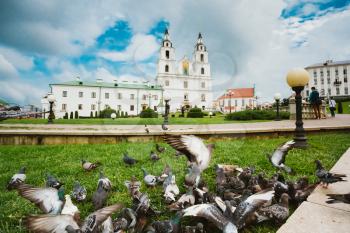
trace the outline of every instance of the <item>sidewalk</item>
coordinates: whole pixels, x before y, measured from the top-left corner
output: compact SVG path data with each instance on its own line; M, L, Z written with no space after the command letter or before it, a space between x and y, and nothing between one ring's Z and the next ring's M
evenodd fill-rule
M285 120L283 121L257 122L251 123L214 124L204 125L168 125L169 130L165 131L162 130L160 125L150 125L148 126L150 133L146 134L144 125L88 125L78 124L74 125L62 124L54 124L50 125L46 124L0 124L0 135L10 134L14 135L18 134L33 135L39 134L44 135L116 135L161 135L165 133L182 134L224 134L259 133L264 132L268 133L275 132L290 132L295 130L295 121L289 120ZM342 115L337 115L335 118L331 118L319 120L304 120L304 127L306 131L315 131L336 129L341 130L350 130L350 114L344 114Z
M326 194L333 193L339 194L350 193L350 147L343 155L331 170L331 172L347 174L347 182L340 182L329 185L328 189L324 189L318 186L309 197L307 201L302 203L295 212L291 215L287 221L277 232L278 233L346 233L350 232L350 204L339 203L335 204L326 204L327 197Z

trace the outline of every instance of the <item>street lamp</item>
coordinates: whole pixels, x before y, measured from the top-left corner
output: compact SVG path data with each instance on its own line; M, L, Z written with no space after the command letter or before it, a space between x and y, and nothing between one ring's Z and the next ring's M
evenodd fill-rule
M56 100L54 95L51 92L49 95L48 93L47 99L49 103L49 109L48 124L52 124L53 122L54 116L55 118L53 110L53 105L55 101Z
M232 102L231 104L232 100L232 92L230 91L228 92L229 98L229 110L231 114Z
M164 119L164 123L162 124L167 125L169 123L168 118L169 113L170 109L170 107L169 103L171 99L169 98L171 97L166 97L164 98L165 104L165 108Z
M281 94L280 93L276 93L274 96L274 98L276 102L276 116L275 121L279 121L281 120L279 112L279 105L281 97Z
M302 114L302 99L301 92L310 79L309 74L305 69L301 68L295 68L297 69L290 70L287 75L287 82L288 84L296 94L295 96L296 110L296 122L295 135L294 139L295 143L294 146L298 148L306 148L307 146L307 139L305 135L305 131L303 127Z
M150 92L148 98L149 96L149 108L151 108L151 98L152 96Z
M114 120L115 120L116 116L116 113L112 113L111 115L111 119Z

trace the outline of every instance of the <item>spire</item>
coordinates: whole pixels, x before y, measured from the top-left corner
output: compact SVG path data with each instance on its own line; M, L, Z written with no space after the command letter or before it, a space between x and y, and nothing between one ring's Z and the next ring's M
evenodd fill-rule
M169 35L168 28L166 28L164 32L164 34L163 41L167 40L170 41L170 36Z
M199 32L197 42L197 44L203 44L202 34Z
M199 32L197 41L195 47L197 52L198 51L206 51L206 48L203 42L202 34Z

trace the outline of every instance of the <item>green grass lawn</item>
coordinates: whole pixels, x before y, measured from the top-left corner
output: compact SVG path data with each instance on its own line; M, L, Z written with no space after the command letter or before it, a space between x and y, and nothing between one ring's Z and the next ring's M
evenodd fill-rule
M38 209L31 203L18 196L15 191L9 192L5 190L6 184L13 174L24 164L27 168L27 183L37 186L45 186L45 172L52 173L65 183L65 191L70 194L74 180L80 181L88 189L88 198L90 199L97 186L98 172L94 171L89 173L83 171L80 162L82 158L92 161L100 161L103 165L102 169L112 182L115 190L109 195L108 204L121 202L128 206L132 202L123 183L133 175L142 181L141 165L153 174L159 175L165 163L170 164L176 176L177 183L183 193L185 191L182 185L184 179L186 163L185 157L175 158L173 149L164 144L168 148L165 153L161 154L161 160L154 163L149 160L149 151L155 148L153 143L123 143L114 145L66 145L44 146L0 146L0 201L0 233L26 232L21 224L21 219L26 215L39 213ZM216 148L210 166L204 173L203 177L209 186L210 190L215 190L215 165L219 163L226 164L236 164L242 166L254 165L258 172L264 171L268 176L272 175L275 171L266 158L266 153L271 152L281 143L292 138L284 137L269 139L243 139L216 141ZM345 133L309 135L309 148L305 150L295 149L289 152L285 163L295 170L297 175L288 177L293 180L305 175L310 176L310 181L315 181L314 170L314 159L320 159L326 168L330 169L350 145L350 135ZM141 191L149 194L153 206L162 211L166 211L166 205L163 200L161 186L152 189L146 188L143 183ZM275 232L278 227L268 223L248 228L243 232ZM126 151L142 162L131 168L125 166L122 160L122 155ZM93 210L91 200L83 204L77 204L83 217ZM166 212L157 219L168 218L171 214Z
M350 114L350 101L346 101L348 102L342 102L343 112L343 114Z
M160 125L164 122L162 117L156 118L148 118L130 117L128 118L118 118L114 120L110 119L97 118L97 119L91 118L93 119L57 119L53 121L57 124L89 124L94 125L92 124L101 125L105 124L126 125ZM223 115L219 115L211 118L207 116L202 118L187 118L173 117L169 117L169 124L176 125L186 125L209 124L217 124L251 122L256 122L267 121L265 120L243 121L229 120L225 120ZM26 124L46 124L48 119L8 119L0 122L0 124L21 124L19 123Z

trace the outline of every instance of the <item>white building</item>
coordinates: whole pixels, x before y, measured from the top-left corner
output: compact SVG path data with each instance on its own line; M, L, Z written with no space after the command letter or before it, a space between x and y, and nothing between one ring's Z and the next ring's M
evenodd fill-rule
M302 93L304 97L308 97L311 91L311 87L315 87L319 92L321 97L333 96L334 97L349 97L349 90L350 86L347 75L350 68L350 60L346 61L341 61L333 62L332 60L328 60L327 62L311 65L305 68L310 74L310 78L309 82Z
M112 83L107 83L99 79L94 82L87 82L83 81L78 78L76 81L54 84L50 84L51 90L56 99L54 110L56 118L63 118L67 111L68 115L72 112L78 111L80 117L81 116L90 117L91 111L95 117L95 112L98 112L108 107L120 111L126 112L130 115L137 115L145 108L149 107L157 111L162 97L163 91L161 87L157 85L152 85L148 83L134 83L124 82L120 83L116 82ZM47 100L44 98L42 102L44 111L48 111L49 107Z
M256 108L257 106L256 100L254 91L255 92L254 88L237 88L235 89L229 89L221 96L217 99L218 105L217 103L219 109L218 110L225 113L241 111L243 110Z
M210 67L208 59L208 52L203 42L202 36L200 32L194 49L193 56L191 60L185 56L182 60L177 61L175 57L175 50L169 36L168 30L166 30L164 36L160 50L156 82L164 88L164 95L171 98L170 104L172 112L181 109L181 106L193 107L196 106L205 109L211 109L212 107L213 96L212 91L212 83Z

